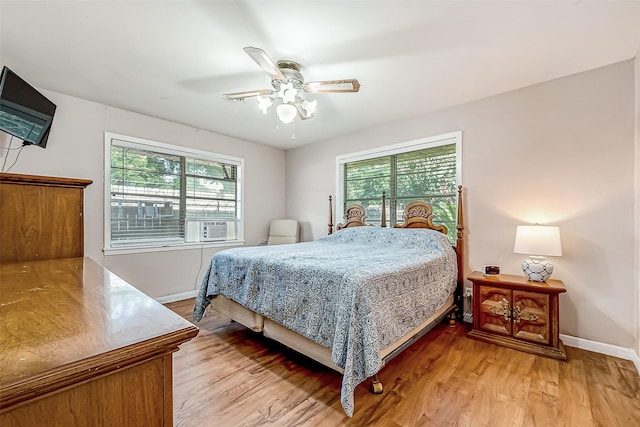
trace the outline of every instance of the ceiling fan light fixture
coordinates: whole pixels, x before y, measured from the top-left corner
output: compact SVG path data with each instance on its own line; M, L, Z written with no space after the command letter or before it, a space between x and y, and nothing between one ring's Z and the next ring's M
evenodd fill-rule
M267 113L268 108L272 106L273 102L271 98L269 97L263 97L259 95L257 95L257 102L258 100L260 110L265 114Z
M280 120L284 123L291 123L295 118L297 114L297 110L294 105L288 104L280 104L276 109L277 115Z
M300 72L300 64L291 60L281 60L276 63L260 48L248 46L243 50L252 60L270 76L273 89L263 89L223 94L223 98L228 101L244 100L255 96L261 111L266 114L268 109L276 103L276 111L277 119L284 123L292 123L297 116L303 120L311 118L317 109L317 101L309 101L305 99L304 93L338 93L359 92L360 85L357 79L328 80L305 83L304 77Z
M291 103L295 102L297 91L294 87L292 83L285 83L280 86L280 90L278 96L282 99L283 103Z
M304 109L306 113L306 117L311 117L315 112L317 108L317 100L311 101L304 100L302 104L302 108Z
M294 103L296 99L297 90L295 89L289 89L285 91L283 99L283 102L288 103Z

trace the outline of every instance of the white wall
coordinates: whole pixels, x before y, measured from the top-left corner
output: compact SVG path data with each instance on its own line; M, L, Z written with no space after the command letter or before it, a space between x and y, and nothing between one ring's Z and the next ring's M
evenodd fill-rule
M49 91L41 90L57 107L47 149L31 146L25 147L10 173L72 177L94 180L85 193L85 255L92 258L152 297L160 297L193 291L199 284L211 256L216 250L189 250L103 256L103 143L105 131L244 158L245 162L245 240L247 245L255 245L267 238L269 221L273 218L283 217L285 211L284 196L284 154L282 150L232 138ZM7 167L11 164L16 152L12 152L7 159ZM8 137L4 133L2 145L8 145Z
M635 242L634 246L635 250L635 275L634 279L635 287L635 298L636 304L635 308L636 342L635 347L638 361L640 358L640 49L635 58L635 119L635 216Z
M563 280L568 291L560 297L560 333L631 349L637 347L637 302L634 272L634 61L624 62L500 95L402 122L385 124L369 130L286 152L286 215L302 220L302 240L312 240L326 234L328 195L336 192L335 156L458 130L463 131L463 182L465 190L466 235L468 240L466 273L487 264L501 265L503 273L522 274L519 264L523 256L512 253L516 225L536 223L560 225L564 256L552 259L556 267L553 278Z

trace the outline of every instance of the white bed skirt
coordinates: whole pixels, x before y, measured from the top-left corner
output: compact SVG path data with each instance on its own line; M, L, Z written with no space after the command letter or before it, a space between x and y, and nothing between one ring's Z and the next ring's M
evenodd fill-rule
M234 301L218 294L211 302L211 307L219 313L235 321L256 332L262 332L265 336L278 342L342 374L344 370L332 362L331 355L331 349L320 345L273 321L258 314ZM384 361L386 357L439 318L453 306L453 295L450 295L445 304L438 309L433 315L391 345L380 351L380 358Z

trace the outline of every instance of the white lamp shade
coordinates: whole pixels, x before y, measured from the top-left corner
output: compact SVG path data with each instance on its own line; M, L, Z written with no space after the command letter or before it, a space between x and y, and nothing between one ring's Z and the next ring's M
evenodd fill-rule
M553 226L545 226L536 225L532 226L517 226L514 249L514 253L542 256L561 256L562 254L559 227Z
M295 118L297 114L297 110L296 107L290 104L280 104L276 109L277 114L279 119L284 123L291 123Z

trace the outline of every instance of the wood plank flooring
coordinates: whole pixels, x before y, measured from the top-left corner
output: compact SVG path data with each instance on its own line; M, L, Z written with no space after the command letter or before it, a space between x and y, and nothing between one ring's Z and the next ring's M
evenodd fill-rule
M367 381L356 388L354 417L348 418L340 405L341 375L244 327L210 311L199 325L200 333L196 338L184 344L174 356L174 422L176 426L390 426L554 426L581 427L598 426L615 427L640 426L640 377L632 362L566 346L568 361L562 362L468 339L466 325L439 326L386 365L379 374L385 390L383 395L370 394ZM192 322L193 299L167 304L169 308Z

